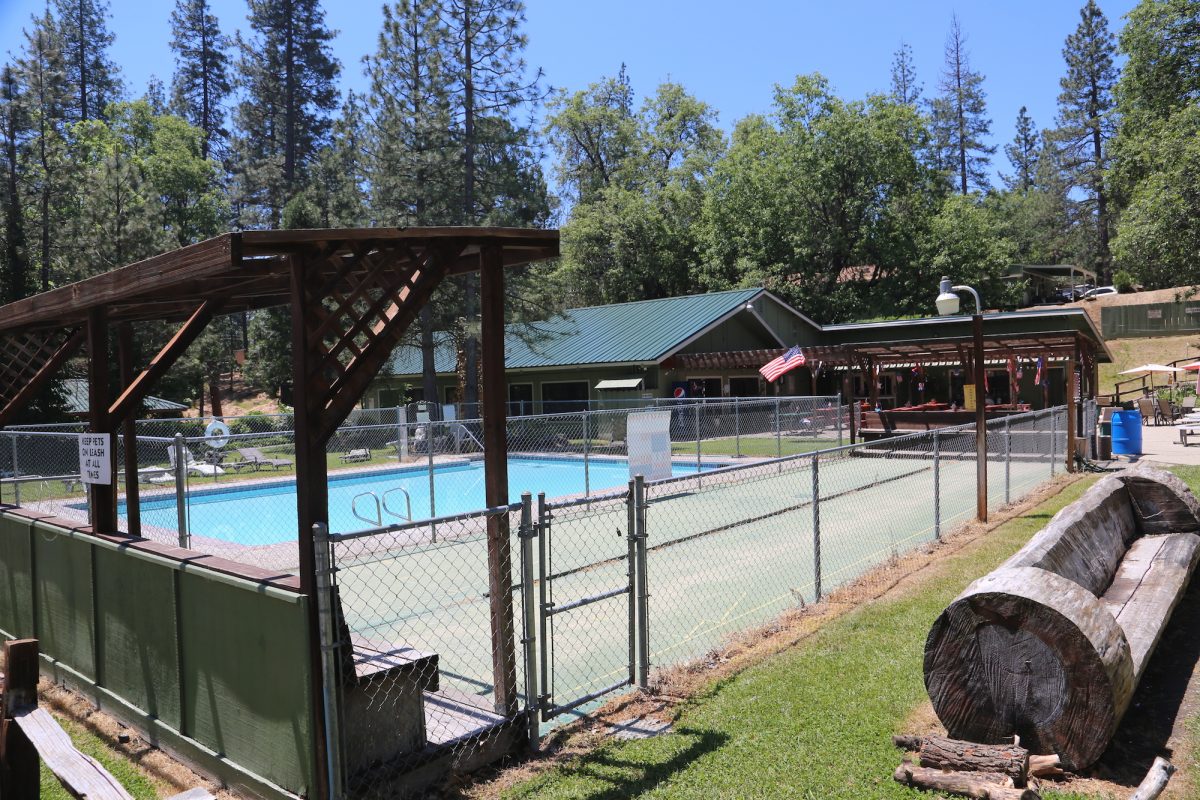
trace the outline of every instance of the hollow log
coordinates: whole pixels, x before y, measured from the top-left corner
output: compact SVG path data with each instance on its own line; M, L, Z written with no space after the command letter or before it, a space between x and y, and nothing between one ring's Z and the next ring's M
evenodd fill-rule
M959 794L977 800L1039 800L1039 795L1030 788L1014 788L1011 778L995 773L963 772L949 772L926 767L917 767L906 761L895 770L893 777L899 783L921 789Z
M1019 787L1024 786L1028 775L1029 750L1016 745L989 745L957 740L939 736L928 736L923 738L919 754L921 766L953 771L994 773L1006 775Z
M935 709L951 737L999 744L1017 733L1032 753L1058 753L1064 764L1077 769L1092 763L1102 753L1133 693L1135 676L1129 646L1119 625L1099 599L1072 581L1045 570L1029 567L1002 568L973 583L936 621L925 646L925 683Z
M1175 770L1175 766L1162 757L1157 757L1147 775L1130 798L1130 800L1155 800L1164 791L1171 776Z

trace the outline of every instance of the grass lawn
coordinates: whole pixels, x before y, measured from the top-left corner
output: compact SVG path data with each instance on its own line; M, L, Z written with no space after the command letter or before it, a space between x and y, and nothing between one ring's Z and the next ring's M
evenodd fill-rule
M60 723L70 736L76 748L100 762L136 800L156 800L161 795L154 783L125 757L108 746L105 742L82 727L57 716ZM72 795L65 790L59 781L47 768L43 762L41 766L40 797L44 800L71 800Z
M672 733L648 740L609 743L576 760L506 791L505 798L581 798L607 800L630 796L661 798L910 798L923 795L895 783L890 777L900 758L889 739L926 698L922 676L923 643L934 618L970 581L995 567L1037 532L1055 512L1080 495L1092 481L1080 481L1020 518L1009 521L961 553L949 555L928 569L919 585L868 604L829 622L803 643L719 683L685 705ZM1075 796L1049 793L1047 797L1067 798Z

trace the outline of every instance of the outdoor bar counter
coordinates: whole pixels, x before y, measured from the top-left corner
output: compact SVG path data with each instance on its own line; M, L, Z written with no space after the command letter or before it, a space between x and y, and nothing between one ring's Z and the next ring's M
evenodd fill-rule
M974 424L976 415L974 410L960 407L953 410L946 403L928 403L920 406L911 406L879 411L863 408L861 419L861 435L864 440L886 437L911 432L924 431L960 425ZM1028 404L999 404L985 406L987 420L1030 411Z

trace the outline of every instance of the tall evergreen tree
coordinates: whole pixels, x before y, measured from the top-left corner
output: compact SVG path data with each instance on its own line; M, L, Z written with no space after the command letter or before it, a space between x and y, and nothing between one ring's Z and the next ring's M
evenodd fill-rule
M1088 199L1087 210L1094 215L1095 245L1095 265L1103 280L1107 280L1112 271L1109 245L1111 224L1105 174L1108 167L1108 145L1114 134L1113 91L1117 76L1113 61L1116 41L1108 29L1107 19L1094 0L1089 0L1080 11L1081 20L1076 30L1067 38L1063 51L1068 70L1060 82L1058 129L1054 134L1063 155L1062 161L1073 186L1082 189Z
M1012 176L1002 176L1007 188L1024 193L1033 187L1037 173L1040 150L1039 134L1033 121L1028 115L1026 106L1022 106L1019 110L1016 122L1016 130L1013 142L1005 146L1004 150L1014 170Z
M945 64L939 85L940 95L932 101L932 129L938 164L943 171L954 177L959 191L965 195L973 187L985 191L988 187L987 167L996 148L985 144L985 139L990 133L991 120L986 116L986 96L982 86L984 76L970 68L966 40L956 16L952 16L951 28L945 47Z
M441 16L446 29L447 69L461 150L461 224L479 224L488 220L500 206L513 211L511 192L516 187L507 168L533 160L519 150L529 150L533 135L526 119L521 119L542 96L540 69L529 78L523 55L527 42L523 29L525 4L519 0L441 0ZM478 401L478 340L476 332L477 300L476 275L465 275L464 288L465 335L463 401L470 405ZM488 171L480 156L489 153L490 163L503 169Z
M122 89L119 68L107 55L114 38L107 25L108 3L104 0L54 0L58 24L62 39L63 54L72 95L70 109L71 119L85 121L102 115L108 103L120 99Z
M331 113L337 106L337 94L334 82L341 68L329 49L334 33L326 27L319 0L249 0L249 23L255 34L250 40L238 39L241 52L239 71L245 94L234 115L237 129L234 160L243 225L280 226L284 206L302 188L306 170L330 135Z
M46 291L51 287L53 262L57 247L64 199L71 193L65 178L66 164L64 131L69 100L66 66L63 59L62 40L52 16L48 10L43 16L33 19L30 29L25 32L26 42L17 70L24 91L32 132L22 176L25 182L27 194L33 198L34 210L32 218L37 230L36 264L40 291Z
M372 82L367 105L368 126L365 134L366 168L372 218L382 225L441 225L461 219L455 192L461 170L455 157L449 79L446 62L447 29L440 16L438 0L399 0L383 7L384 20L374 53L365 58L366 73ZM423 396L429 400L436 399L435 328L448 328L444 302L426 304L419 317Z
M25 228L23 201L18 185L20 166L19 156L31 132L19 83L11 66L6 65L0 73L0 146L4 147L0 159L0 175L3 179L2 198L4 227L3 232L3 248L0 252L0 287L4 301L8 302L25 297L29 293L31 281L29 256Z
M221 33L217 18L212 14L208 0L177 0L171 16L173 36L170 44L176 59L176 68L172 84L173 108L178 114L203 131L202 155L206 158L223 150L228 134L225 124L225 101L232 89L229 71L228 38Z
M919 103L923 87L917 80L911 46L902 41L900 47L895 51L891 69L891 96L897 103L915 106Z

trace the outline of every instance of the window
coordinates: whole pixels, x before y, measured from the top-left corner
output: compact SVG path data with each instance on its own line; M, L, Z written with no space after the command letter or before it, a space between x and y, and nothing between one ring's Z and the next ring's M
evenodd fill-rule
M401 391L397 389L382 389L378 395L378 408L395 408L402 404L402 398Z
M522 383L520 384L509 384L508 389L509 414L516 415L527 415L533 413L533 383Z
M719 398L722 396L721 385L721 379L718 377L689 377L686 379L687 385L687 396L690 398Z
M730 395L736 397L758 397L760 394L760 379L757 377L731 377L729 382L730 386Z
M542 409L543 413L554 413L587 410L588 406L588 381L571 381L569 382L542 382L541 387Z

